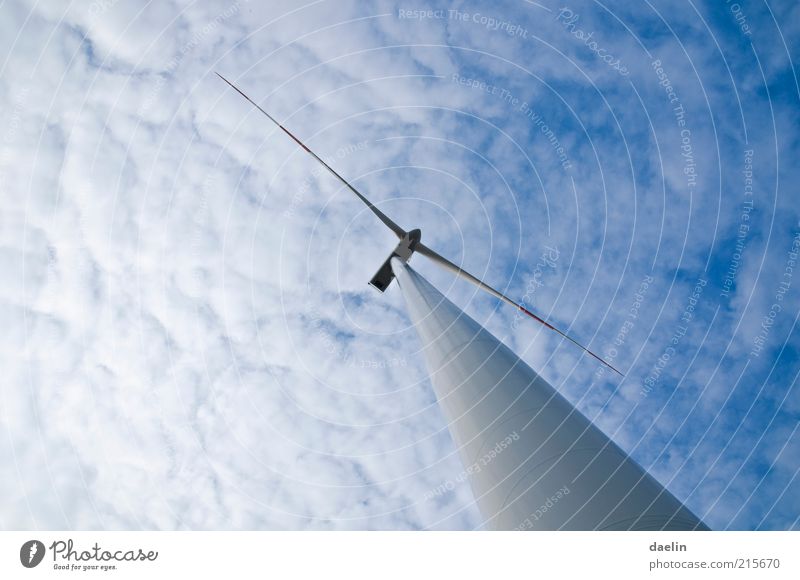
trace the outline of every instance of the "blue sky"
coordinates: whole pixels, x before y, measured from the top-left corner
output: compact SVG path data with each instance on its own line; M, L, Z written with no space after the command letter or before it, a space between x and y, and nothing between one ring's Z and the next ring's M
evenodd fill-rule
M620 382L569 344L416 257L411 263L457 304L506 342L715 529L796 529L800 525L798 347L800 213L797 209L800 9L792 2L635 3L555 2L308 2L163 2L146 4L109 0L58 5L8 1L1 9L0 216L0 320L3 326L0 461L0 526L7 529L476 529L482 522L466 483L433 498L430 493L462 469L428 381L418 344L396 287L381 296L365 285L395 242L371 214L212 73L216 70L233 80L350 179L402 227L421 227L425 243L548 318L608 358L627 375Z

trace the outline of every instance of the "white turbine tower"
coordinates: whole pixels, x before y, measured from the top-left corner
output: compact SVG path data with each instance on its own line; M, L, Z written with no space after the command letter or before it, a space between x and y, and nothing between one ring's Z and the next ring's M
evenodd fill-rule
M553 330L620 375L619 371L552 325L424 245L419 228L407 232L385 215L352 185L268 113L224 77L217 75L258 109L356 195L400 239L396 247L369 283L383 293L396 277L424 349L429 374L486 526L494 529L567 530L708 530L707 526L512 351L450 301L407 264L410 257L417 252Z

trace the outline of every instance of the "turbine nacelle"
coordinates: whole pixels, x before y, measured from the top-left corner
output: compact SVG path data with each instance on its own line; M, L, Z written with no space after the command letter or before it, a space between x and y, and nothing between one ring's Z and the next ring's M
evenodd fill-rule
M397 258L404 264L408 262L421 238L421 229L416 229L405 233L396 247L369 282L369 284L381 292L385 291L395 277L391 264L392 258Z

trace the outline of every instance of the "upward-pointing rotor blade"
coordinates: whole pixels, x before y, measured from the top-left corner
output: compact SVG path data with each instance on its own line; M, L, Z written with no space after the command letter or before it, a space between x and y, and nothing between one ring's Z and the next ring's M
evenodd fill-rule
M554 331L574 344L619 375L625 377L622 373L597 355L560 330L550 324L543 319L512 300L445 258L419 241L415 247L415 251L427 257L436 263L451 271L457 275L469 281L483 290L503 301L513 306L528 316L539 322L548 328Z
M398 225L376 207L352 185L287 129L237 87L220 74L215 72L218 76L267 117L271 121L321 164L334 176L355 194L381 221L401 239L405 236L406 232Z

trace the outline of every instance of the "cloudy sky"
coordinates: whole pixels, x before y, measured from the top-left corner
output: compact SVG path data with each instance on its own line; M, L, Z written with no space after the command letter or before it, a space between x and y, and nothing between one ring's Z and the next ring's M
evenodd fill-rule
M628 376L620 381L569 344L416 257L413 266L510 346L715 529L800 529L799 262L800 5L793 2L530 2L218 2L105 0L39 3L10 0L0 6L0 512L2 529L476 529L482 523L467 484L453 481L462 468L432 391L416 337L396 286L382 296L366 285L396 241L346 190L213 74L224 73L336 167L404 228L422 227L425 242L592 346ZM430 493L449 481L447 494Z

